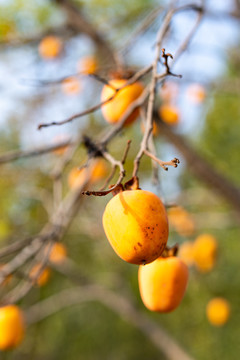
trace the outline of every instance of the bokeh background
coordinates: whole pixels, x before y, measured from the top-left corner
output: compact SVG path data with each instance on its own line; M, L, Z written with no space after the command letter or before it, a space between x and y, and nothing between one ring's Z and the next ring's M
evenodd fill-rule
M193 241L199 234L208 233L217 238L218 254L216 263L210 272L200 272L195 267L191 268L188 290L180 307L171 314L154 314L144 308L139 295L137 279L137 267L123 262L112 250L104 235L101 218L106 204L111 197L87 197L63 240L68 250L69 258L73 259L83 274L116 293L130 297L135 307L167 332L192 358L202 360L239 359L240 286L239 263L240 243L239 208L206 179L196 176L192 170L199 160L194 157L191 166L176 144L161 132L154 139L159 159L168 160L177 157L182 162L177 169L169 168L168 173L159 168L160 185L153 185L151 163L147 157L142 160L139 175L141 187L156 193L168 204L177 204L186 210L194 225L191 231L180 231L170 224L169 245ZM26 150L51 145L60 137L74 139L79 132L94 137L108 127L100 111L75 120L67 125L38 129L40 123L62 120L99 102L102 84L90 77L77 72L79 62L86 56L95 56L99 61L99 72L107 77L108 68L91 38L77 30L71 22L61 1L0 0L0 154L15 150ZM240 51L240 5L238 1L206 0L203 17L186 51L181 55L172 69L175 73L183 75L182 79L174 78L167 80L171 90L171 101L179 112L179 122L170 129L207 163L230 183L239 188L240 170ZM78 305L70 306L28 327L23 343L15 350L0 354L0 359L82 359L86 360L105 359L167 359L148 338L130 322L98 301L84 301ZM0 165L0 243L2 247L9 243L39 233L54 210L51 172L62 157L52 152L47 154ZM174 2L155 0L122 1L98 0L74 1L77 8L107 40L114 50L118 52L126 65L139 69L150 64L154 60L156 35L167 9ZM184 11L174 16L164 43L167 52L174 54L196 22L196 12ZM121 158L128 139L133 139L126 164L127 180L131 177L133 164L142 136L139 120L110 143L109 150L117 159ZM41 288L33 288L19 303L26 312L35 303L72 286L72 281L53 269L50 282ZM215 296L225 297L231 305L231 315L228 322L221 328L211 326L206 317L206 304ZM56 35L62 40L63 48L61 55L49 61L41 57L38 50L41 39L50 34ZM68 174L74 166L80 166L86 157L86 149L80 145L62 175L63 194L68 192ZM73 94L63 93L62 78L75 75L79 82L79 91ZM193 84L204 88L204 98L200 101L190 93ZM154 17L149 26L138 34L138 29L149 14ZM156 105L162 101L162 89L159 85ZM187 4L187 1L177 1L175 5Z

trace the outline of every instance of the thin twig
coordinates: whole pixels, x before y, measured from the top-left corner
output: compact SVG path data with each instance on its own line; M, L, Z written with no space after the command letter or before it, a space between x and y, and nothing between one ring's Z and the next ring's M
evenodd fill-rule
M172 166L176 168L180 162L179 159L175 158L173 160L169 161L163 161L159 159L153 154L147 150L144 150L144 154L145 154L152 159L157 163L166 171L168 170L168 167L166 166Z

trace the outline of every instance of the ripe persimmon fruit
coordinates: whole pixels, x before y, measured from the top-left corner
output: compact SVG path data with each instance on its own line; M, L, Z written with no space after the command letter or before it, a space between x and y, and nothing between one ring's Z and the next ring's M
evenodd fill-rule
M42 264L37 264L30 270L29 277L32 279L34 279L35 283L38 287L41 287L45 285L48 281L51 273L49 268L44 268L38 276L37 274L39 273L40 269L42 266ZM35 281L35 277L37 276L37 278Z
M151 311L167 313L172 311L178 307L184 296L188 281L188 269L185 263L176 257L169 257L165 258L161 257L151 263L144 266L142 264L139 268L138 277L140 296L145 306Z
M197 237L194 242L194 261L196 266L199 271L203 272L207 272L211 270L214 266L216 262L218 244L216 238L210 234L205 233L207 234L202 234Z
M112 247L119 257L128 262L134 264L146 264L151 262L160 256L164 250L168 239L168 221L166 211L162 201L156 195L151 192L142 190L127 190L119 193L110 200L106 206L103 216L103 225L105 233Z
M208 320L212 325L217 326L221 326L225 324L228 320L230 315L230 306L229 302L225 299L220 297L218 297L211 299L208 303L206 309L206 313Z
M62 92L67 95L74 95L78 94L81 90L81 85L78 79L77 78L72 76L64 79L61 84Z
M0 350L7 350L15 347L20 344L23 338L24 334L24 328L25 330L23 314L19 307L15 305L8 305L6 306L0 307Z
M118 92L113 99L102 106L102 112L104 117L107 122L112 123L117 123L130 105L140 96L144 89L142 83L136 81L136 83L129 85L118 91ZM112 97L115 93L114 88L120 88L128 81L125 79L114 79L109 82L111 86L105 85L102 90L101 97L101 101L103 102L107 100ZM125 125L128 125L134 122L137 118L139 114L139 109L135 109L131 115L126 119Z
M180 206L174 206L169 208L168 213L169 221L170 225L172 225L179 234L183 236L190 236L194 233L195 229L195 224L191 216L185 209Z
M52 35L53 36L47 36L42 39L39 45L38 50L42 58L47 59L53 59L60 55L61 52L63 48L63 45L61 39L57 37Z
M108 167L106 161L102 158L96 158L91 163L89 167L87 168L82 168L74 167L70 172L68 178L68 183L70 188L77 188L83 185L86 180L87 177L89 177L89 182L90 184L94 184L98 182L104 178L108 173Z
M97 71L98 66L96 58L93 56L86 56L82 58L81 58L78 63L77 66L77 71L86 75L93 74Z
M67 255L67 250L65 245L61 243L57 242L53 244L50 250L49 256L49 260L51 263L58 264L62 263L65 259ZM49 251L48 247L46 247L46 253Z
M178 257L188 266L192 266L194 263L194 242L190 241L185 241L184 243L180 245L178 253Z
M170 125L177 125L179 122L179 110L176 106L169 104L164 104L160 106L159 111L159 115L162 120L166 123Z

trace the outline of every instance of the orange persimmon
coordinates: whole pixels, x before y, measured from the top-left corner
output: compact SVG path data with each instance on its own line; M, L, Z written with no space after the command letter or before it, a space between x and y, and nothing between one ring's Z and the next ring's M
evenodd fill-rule
M77 65L77 71L86 75L93 74L95 73L98 67L97 61L95 57L93 56L87 56L80 59Z
M25 330L23 314L19 307L15 305L8 305L6 306L0 307L0 350L7 350L15 347L20 344L23 338L24 334L24 328Z
M195 224L191 216L185 209L180 206L174 206L170 208L169 207L168 214L170 226L171 224L179 234L183 236L190 236L194 233L195 229Z
M140 96L144 89L143 85L139 82L129 85L118 91L114 98L102 106L102 112L104 117L107 122L112 123L117 123L130 105ZM103 102L107 100L112 97L115 93L114 88L120 88L128 81L125 79L114 79L109 82L111 86L105 85L102 90L101 97L101 101ZM135 109L131 115L126 119L125 125L129 125L136 120L139 114L139 109Z
M179 110L176 106L169 104L164 104L160 106L159 111L159 115L162 120L166 123L170 125L175 125L179 123Z
M217 248L218 246L216 238L210 234L201 234L195 239L194 244L194 261L197 268L202 272L207 272L211 270L214 266L216 262Z
M50 269L48 268L44 268L38 276L37 274L39 273L40 269L42 266L42 264L37 264L30 270L29 277L32 279L34 279L35 283L38 287L41 287L45 285L48 281L50 277ZM35 278L37 275L37 279L35 281Z
M127 262L135 264L143 264L150 263L161 255L166 245L168 238L168 221L166 211L162 201L156 195L151 192L142 190L128 190L119 193L110 200L106 206L103 216L103 225L105 233L110 243L117 255Z
M67 255L67 250L64 244L57 242L55 243L54 243L50 251L49 256L49 261L52 263L58 264L62 263L65 259ZM48 246L46 249L46 254L48 251Z
M178 257L188 266L192 266L194 263L194 243L190 241L185 241L182 245L181 243L178 253Z
M63 47L62 41L57 37L55 36L45 36L41 41L38 48L39 53L43 59L51 59L55 58L60 55L61 52Z
M221 326L225 324L228 320L230 315L230 306L229 302L225 299L220 297L218 297L211 299L208 303L206 309L206 313L208 320L212 325L217 326Z
M188 281L188 269L184 262L182 262L179 258L173 257L169 257L165 258L161 257L146 266L141 265L139 268L138 276L140 296L144 304L149 310L164 313L170 312L177 308L184 296Z
M81 86L79 80L75 77L72 76L72 77L65 78L62 82L61 86L62 88L63 93L64 93L67 95L74 95L78 94L81 90Z
M85 181L87 176L89 176L89 182L90 184L94 184L101 180L106 176L108 172L108 168L105 160L101 158L96 158L90 165L88 168L80 168L76 167L71 170L68 177L68 183L70 188L76 188L82 186ZM89 170L89 175L88 173Z

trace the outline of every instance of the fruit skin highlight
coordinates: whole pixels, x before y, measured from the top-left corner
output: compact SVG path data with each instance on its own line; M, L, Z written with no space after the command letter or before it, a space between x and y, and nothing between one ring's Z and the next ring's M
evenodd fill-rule
M121 90L119 90L115 97L110 101L102 106L102 112L104 117L107 122L112 123L117 123L130 105L140 96L144 89L143 85L139 82L134 83L134 84L127 86ZM111 87L107 85L105 85L102 90L101 97L101 101L103 102L110 98L115 94L115 90ZM123 86L127 81L126 79L114 79L109 82L111 86L117 89ZM139 114L139 109L135 109L131 115L129 116L125 122L125 126L130 124L134 122L137 118Z
M225 324L228 320L230 315L230 306L228 302L228 301L223 298L219 297L216 297L209 301L206 308L206 314L209 321L212 325L217 326L221 326Z
M150 264L139 267L138 277L140 296L145 306L152 311L166 313L170 312L177 308L181 302L185 293L188 281L188 269L184 262L182 262L179 258L173 257L169 257L165 258L161 257Z
M24 327L25 329L24 323L23 314L19 307L15 305L8 305L0 308L0 350L7 350L15 347L20 344L23 338L24 334Z
M151 262L161 255L167 243L169 230L166 210L161 200L154 194L148 191L140 190L129 190L118 193L110 200L106 206L103 216L103 225L105 233L112 247L119 257L128 262L134 264L146 264Z

